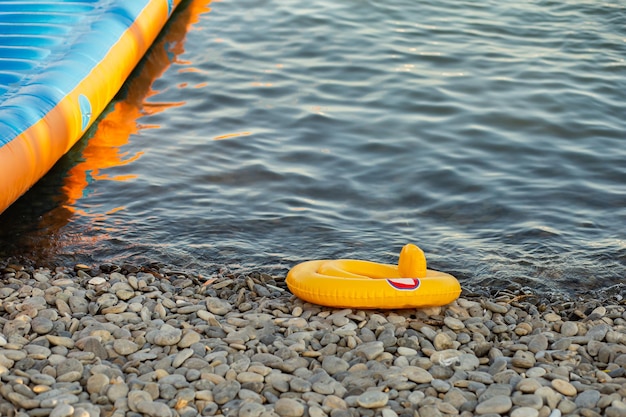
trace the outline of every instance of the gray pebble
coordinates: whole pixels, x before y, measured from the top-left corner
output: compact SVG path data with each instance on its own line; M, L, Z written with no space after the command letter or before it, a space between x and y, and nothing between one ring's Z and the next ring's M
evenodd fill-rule
M409 380L419 384L425 383L429 383L433 380L433 376L426 370L422 368L415 366L408 366L402 370L402 375L406 376Z
M149 393L142 390L133 390L128 393L128 405L131 411L138 411L138 405L140 402L144 402L148 403L153 401L153 399Z
M444 324L452 330L461 330L465 328L465 326L462 321L456 318L452 317L445 317L444 320Z
M187 348L186 348L177 353L176 355L172 361L172 365L175 369L176 368L180 367L186 360L193 356L194 353L193 349Z
M299 417L304 415L305 408L303 404L296 400L291 398L281 398L277 400L274 406L274 410L279 416L284 417Z
M569 321L565 321L561 326L560 332L562 336L567 337L576 336L578 333L578 327L577 323Z
M589 329L588 330L586 336L587 337L592 340L600 341L604 340L605 337L610 328L607 324L600 324L594 326Z
M74 413L74 408L72 405L66 404L60 404L53 408L49 415L51 417L69 417L73 415Z
M485 308L495 313L505 314L508 310L508 307L505 305L499 304L488 300L488 301L485 302Z
M45 317L38 317L40 316L34 318L31 322L31 327L33 331L39 334L46 334L50 332L54 327L54 323L49 318Z
M605 413L606 417L626 417L626 408L623 408L614 406L610 406L605 409Z
M166 404L161 402L147 401L142 401L137 404L137 411L149 417L172 417L172 413L170 407Z
M344 372L348 370L349 366L348 362L340 358L333 356L325 356L322 362L322 368L330 375L334 375L340 372Z
M145 336L148 341L152 340L154 344L161 346L172 346L177 344L181 339L182 335L182 331L168 324L164 324L160 329L151 331L150 333Z
M358 356L363 356L367 360L372 360L376 358L376 357L384 352L384 347L382 341L376 341L372 342L365 343L359 346L355 350L355 354Z
M528 348L530 352L535 353L546 350L549 342L547 337L542 333L532 337L528 344Z
M240 383L236 381L225 381L216 385L213 390L213 394L214 400L217 404L224 404L230 401L236 397L241 387Z
M388 394L379 391L373 390L368 390L357 397L357 404L361 407L369 409L376 408L384 407L387 403L389 399Z
M577 407L582 408L586 408L590 409L595 407L598 402L600 398L600 392L596 390L587 390L582 392L578 395L574 401Z
M139 350L139 346L134 342L130 340L124 339L116 339L113 344L113 348L118 354L123 356L127 356Z
M223 316L230 312L232 308L231 304L224 300L218 298L212 297L206 298L206 306L209 311L213 314Z
M113 404L114 402L121 398L126 398L129 392L129 388L126 383L121 383L111 384L106 391L106 395Z
M477 405L475 410L477 414L503 414L508 412L512 407L512 402L509 396L498 395L481 402Z
M532 352L519 350L520 351L516 351L512 359L511 364L516 367L527 369L534 367L536 362L534 354Z
M543 406L543 402L542 398L534 394L523 394L521 395L516 395L512 397L512 401L514 405L521 407L528 407L533 408L539 410Z
M534 408L528 407L520 407L515 409L510 413L510 417L538 417L539 415L539 410Z
M238 413L238 417L259 417L265 413L265 408L262 404L253 402L245 402L241 407Z
M476 370L479 367L480 363L479 359L473 354L464 353L459 356L459 360L457 364L453 365L455 370L470 371Z

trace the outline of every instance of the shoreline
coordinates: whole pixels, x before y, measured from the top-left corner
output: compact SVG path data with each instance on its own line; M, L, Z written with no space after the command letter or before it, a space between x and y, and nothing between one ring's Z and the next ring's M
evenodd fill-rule
M282 277L261 272L239 273L225 270L203 277L154 265L148 267L103 265L94 268L84 265L51 269L8 264L0 262L0 380L0 416L174 416L189 417L198 415L347 417L352 416L445 416L504 415L514 417L556 417L563 415L626 417L626 304L621 291L605 291L596 298L537 295L526 291L485 294L464 290L459 299L448 306L417 310L367 310L333 309L305 303L289 293Z

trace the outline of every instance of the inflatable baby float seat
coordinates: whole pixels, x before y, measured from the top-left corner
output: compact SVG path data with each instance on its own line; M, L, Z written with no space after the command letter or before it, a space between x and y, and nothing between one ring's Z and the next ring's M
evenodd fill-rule
M307 261L297 265L289 271L286 282L291 292L305 301L330 307L372 309L396 309L429 307L446 305L458 298L462 290L457 279L449 274L428 269L424 252L414 244L406 244L400 253L398 265L387 264L351 259Z

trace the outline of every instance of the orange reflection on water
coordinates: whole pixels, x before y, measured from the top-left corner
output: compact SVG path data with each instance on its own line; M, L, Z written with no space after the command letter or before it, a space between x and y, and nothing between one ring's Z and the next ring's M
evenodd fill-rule
M232 138L236 137L247 136L251 134L253 132L249 132L245 131L247 132L239 132L227 134L222 135L213 137L213 140L223 140Z
M135 175L111 176L100 172L108 168L129 164L142 156L143 151L130 155L120 149L128 143L130 137L141 129L161 127L157 125L139 125L138 120L141 116L157 114L169 108L181 106L186 102L147 102L147 99L159 93L152 89L152 85L174 62L179 63L178 56L185 52L184 45L185 36L192 26L199 21L200 15L209 11L210 0L191 1L185 8L176 14L167 29L167 33L156 42L143 62L139 72L123 87L126 97L114 105L112 110L100 119L95 133L89 140L82 153L82 161L71 168L67 174L62 188L64 196L63 207L73 213L79 213L75 203L83 197L90 182L97 180L127 181L136 177ZM124 208L119 207L112 210L117 211Z

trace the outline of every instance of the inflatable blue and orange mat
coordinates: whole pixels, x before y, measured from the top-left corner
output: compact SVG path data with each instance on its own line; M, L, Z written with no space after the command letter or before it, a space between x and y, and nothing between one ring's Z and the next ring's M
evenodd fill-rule
M51 169L54 164L78 141L114 97L182 0L34 0L14 1L0 0L0 214Z

